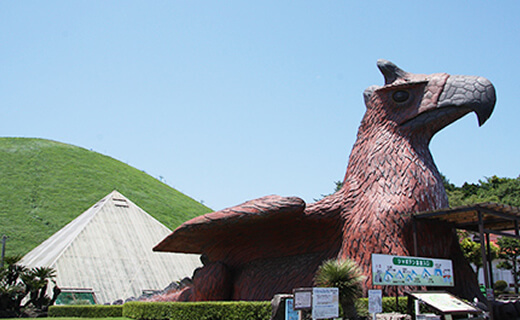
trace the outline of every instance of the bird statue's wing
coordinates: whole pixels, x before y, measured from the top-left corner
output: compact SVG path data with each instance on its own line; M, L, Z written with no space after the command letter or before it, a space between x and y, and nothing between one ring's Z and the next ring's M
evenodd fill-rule
M182 252L187 253L203 253L208 248L229 240L235 242L240 241L241 237L247 238L259 232L267 232L281 223L286 223L303 219L306 202L297 197L284 197L271 195L252 200L236 206L207 214L194 218L184 223L160 243L154 247L154 251Z

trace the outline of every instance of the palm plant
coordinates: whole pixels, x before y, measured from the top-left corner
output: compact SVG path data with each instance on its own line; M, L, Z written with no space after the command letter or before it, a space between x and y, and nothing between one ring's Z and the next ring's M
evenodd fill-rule
M55 284L54 279L56 276L56 272L53 268L43 267L38 267L30 269L17 263L21 257L6 257L4 266L0 270L0 318L6 318L19 317L28 310L34 310L37 314L41 315L45 314L49 306L53 304L61 290L56 286L54 286L52 299L46 293L50 280ZM29 296L27 303L22 306L22 300Z
M46 311L48 307L51 303L52 299L46 295L47 290L49 281L55 282L53 280L56 276L56 272L53 268L45 267L37 267L30 270L21 277L26 286L29 293L30 298L29 302L39 310Z
M339 302L343 311L344 315L350 319L357 319L358 317L355 304L357 299L362 296L363 292L362 282L366 279L361 270L355 261L348 259L332 259L324 262L317 270L314 280L314 285L322 287L337 287L339 291Z
M15 264L19 259L19 257L6 257L4 266L0 270L0 318L14 317L20 315L21 303L27 293L25 286L18 280L29 270L25 267Z

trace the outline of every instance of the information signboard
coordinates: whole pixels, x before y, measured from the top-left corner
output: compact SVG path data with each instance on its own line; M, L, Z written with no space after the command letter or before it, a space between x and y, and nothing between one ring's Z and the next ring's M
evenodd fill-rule
M285 320L299 320L299 313L294 308L294 300L289 298L285 300Z
M452 261L445 259L438 259L422 257L398 256L378 254L372 254L372 280L374 285L395 285L418 286L454 286Z
M443 313L449 314L450 313L454 314L461 313L478 313L482 312L482 311L446 292L412 292L407 294L429 305L435 309Z
M304 310L311 309L312 307L312 288L298 288L293 290L294 302L294 309L297 310Z
M338 288L313 288L312 299L312 319L320 319L337 318L339 315L339 292Z
M372 314L379 313L383 312L382 303L382 290L368 290L368 302L369 300L368 312Z

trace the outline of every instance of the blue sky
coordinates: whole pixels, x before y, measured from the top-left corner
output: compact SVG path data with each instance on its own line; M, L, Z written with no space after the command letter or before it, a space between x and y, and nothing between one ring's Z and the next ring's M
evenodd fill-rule
M362 93L367 86L384 82L375 65L378 58L389 59L409 72L478 75L491 79L498 91L495 112L484 126L479 128L474 114L469 115L437 134L431 144L432 153L440 171L457 185L495 175L514 178L520 176L518 139L520 133L517 77L520 73L520 2L516 1L109 1L0 1L0 136L45 138L91 149L119 160L164 180L171 186L216 210L269 194L301 197L308 202L334 190L334 181L343 179L348 159L364 109Z

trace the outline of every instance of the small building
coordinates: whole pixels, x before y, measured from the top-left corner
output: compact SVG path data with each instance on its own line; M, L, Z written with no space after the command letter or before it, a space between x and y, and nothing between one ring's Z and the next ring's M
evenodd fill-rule
M92 292L98 304L112 303L117 300L123 300L163 289L173 282L191 276L196 268L202 266L199 255L171 253L153 252L152 248L172 232L162 224L117 191L113 191L26 255L21 259L20 264L30 268L37 267L53 267L56 271L56 284L67 293L78 293Z

